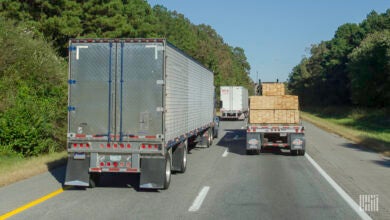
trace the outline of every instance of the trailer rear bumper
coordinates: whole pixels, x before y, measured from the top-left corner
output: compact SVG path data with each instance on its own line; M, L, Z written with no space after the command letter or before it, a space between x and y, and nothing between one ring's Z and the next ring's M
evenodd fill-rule
M292 150L305 150L305 146L304 127L302 126L253 126L249 125L247 128L247 137L246 150L260 150L267 147L286 148Z

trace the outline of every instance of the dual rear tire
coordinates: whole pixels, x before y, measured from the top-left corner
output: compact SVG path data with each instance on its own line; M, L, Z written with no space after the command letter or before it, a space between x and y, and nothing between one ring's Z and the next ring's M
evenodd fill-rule
M291 150L291 155L296 156L304 156L305 154L305 150Z

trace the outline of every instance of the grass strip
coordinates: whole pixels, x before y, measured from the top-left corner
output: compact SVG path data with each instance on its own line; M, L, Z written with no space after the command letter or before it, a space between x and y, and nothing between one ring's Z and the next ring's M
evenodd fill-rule
M378 134L375 132L369 132L364 130L353 128L343 125L339 124L333 119L319 117L307 112L301 112L302 119L307 121L323 129L328 131L339 135L356 143L365 147L381 153L386 156L390 156L390 149L388 137L389 134Z
M68 152L64 151L35 157L27 158L18 157L14 156L10 156L0 155L0 187L34 176L50 170L57 167L66 164L66 158Z

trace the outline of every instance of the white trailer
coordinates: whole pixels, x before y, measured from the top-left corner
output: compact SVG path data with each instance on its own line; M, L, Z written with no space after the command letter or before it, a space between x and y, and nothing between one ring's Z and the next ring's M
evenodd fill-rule
M94 186L99 180L101 173L140 173L140 188L166 189L170 186L171 170L183 173L186 169L188 146L197 143L209 147L213 138L217 133L218 126L215 122L213 73L163 39L73 39L69 41L68 129L67 142L68 158L65 185L84 186Z
M245 88L241 86L221 86L220 89L220 97L222 104L222 106L220 110L222 120L223 119L239 119L244 120L247 115L248 111L248 90Z

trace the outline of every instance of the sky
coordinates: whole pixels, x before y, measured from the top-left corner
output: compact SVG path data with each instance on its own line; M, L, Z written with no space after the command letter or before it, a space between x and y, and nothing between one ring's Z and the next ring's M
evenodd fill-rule
M247 59L251 66L250 75L254 82L259 78L264 82L281 81L286 81L293 67L297 65L304 56L308 57L311 45L332 39L337 28L341 25L347 23L361 23L370 12L374 10L379 13L383 13L390 8L390 0L238 0L147 0L152 7L157 4L165 6L168 10L180 12L194 24L207 24L214 28L227 44L234 47L240 47L244 49Z

